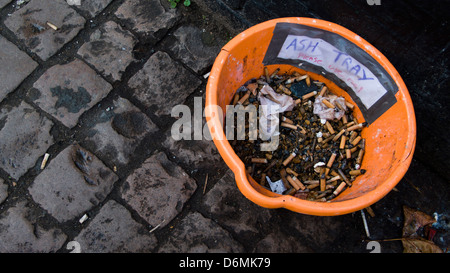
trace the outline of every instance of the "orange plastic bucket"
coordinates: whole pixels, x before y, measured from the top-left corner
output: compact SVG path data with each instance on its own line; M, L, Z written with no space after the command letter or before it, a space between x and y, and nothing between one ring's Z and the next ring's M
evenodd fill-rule
M321 20L308 18L282 18L261 23L250 28L238 35L223 47L212 68L207 85L206 94L205 115L212 138L221 156L234 173L238 188L249 200L265 208L285 208L299 213L322 216L340 215L350 213L368 207L382 198L402 179L410 164L415 146L416 136L415 116L411 99L406 87L399 74L389 61L375 48L366 41L354 33L336 24ZM265 65L269 68L269 74L277 68L281 69L280 73L294 70L303 73L308 73L313 80L318 80L325 83L332 92L345 97L347 101L354 102L347 92L334 83L321 75L286 64L267 65L263 64L263 60L273 36L274 29L277 23L286 23L297 24L334 33L354 44L373 58L389 75L395 83L398 89L394 95L396 100L386 111L363 130L362 137L366 139L366 149L361 168L367 170L366 174L359 177L353 182L353 186L345 190L336 198L328 202L316 202L299 199L289 195L280 195L272 192L261 186L251 177L246 172L244 164L233 150L225 136L223 128L225 113L218 112L226 109L226 105L230 104L236 90L251 78L259 78L263 73ZM354 112L358 122L365 122L365 117L358 107Z

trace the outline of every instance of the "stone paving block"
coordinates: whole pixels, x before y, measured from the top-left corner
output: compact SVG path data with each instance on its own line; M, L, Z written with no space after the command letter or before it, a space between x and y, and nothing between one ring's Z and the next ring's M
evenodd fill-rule
M191 93L201 84L201 80L182 66L171 59L167 53L159 51L150 57L142 69L135 74L127 83L132 90L133 96L137 99L144 105L148 107L156 108L155 115L170 115L172 109L175 105L182 104Z
M42 109L53 116L60 121L66 126L70 128L76 125L80 116L87 110L106 96L112 88L110 84L101 78L97 73L81 60L77 59L67 64L54 66L49 69L34 83L33 88L29 92L29 97Z
M179 59L197 73L204 72L205 69L213 64L215 59L221 50L221 45L225 45L225 41L221 41L211 33L194 26L184 25L177 29L172 36L175 41L172 42L168 41L167 44L170 51Z
M53 138L50 133L53 123L48 119L40 114L27 103L23 102L17 107L6 106L0 110L0 167L7 172L15 179L19 179L27 170L35 165L37 159L44 154L47 150L54 142Z
M333 217L320 217L300 214L292 212L287 212L289 215L284 222L284 228L292 232L300 234L304 238L302 243L314 248L314 246L326 249L335 242L340 241L347 235L351 236L352 232L356 232L355 230L350 230L356 228L343 224L346 222L343 218L352 216L348 215ZM363 232L363 226L358 232ZM350 223L352 221L346 221Z
M126 181L121 189L122 198L143 218L150 224L154 226L161 224L160 228L164 226L180 213L183 207L197 188L196 182L178 166L171 162L162 151L148 158L138 169L127 177Z
M137 33L146 37L155 42L160 39L179 19L178 13L176 9L171 9L165 10L159 0L127 0L118 8L115 14L118 18L122 20Z
M8 196L8 191L7 193L8 187L8 186L4 181L4 180L0 178L0 205Z
M225 166L225 164L222 159L213 141L203 139L201 140L175 140L171 135L170 130L168 130L166 134L166 140L162 143L173 155L182 160L183 163L194 168L202 168L210 170L216 169Z
M5 24L18 38L22 40L29 49L45 61L52 56L68 42L73 39L84 26L85 19L77 13L63 0L55 0L51 1L43 0L31 0L30 2L19 9L6 19ZM47 23L47 21L59 28L56 30L52 29Z
M210 138L209 130L207 127L206 119L202 116L205 96L202 97L194 97L194 110L190 110L191 116L190 131L191 129L190 139L179 139L175 134L180 133L184 133L184 130L188 130L188 128L183 128L181 132L175 132L179 127L175 123L171 126L175 128L173 133L171 128L166 131L166 139L162 144L175 156L183 161L186 165L195 167L196 168L204 168L210 170L226 167L214 143ZM186 113L174 113L175 117L179 117ZM195 120L202 120L197 125ZM179 119L180 122L184 120Z
M20 202L14 206L8 209L7 211L0 215L0 253L42 253L55 252L62 247L67 237L61 230L56 228L46 229L35 221L39 217L30 204L24 202Z
M203 207L212 218L217 220L219 224L230 228L237 234L245 234L254 235L260 232L258 227L264 225L270 221L271 215L270 210L259 206L248 200L238 189L235 181L233 172L229 169L226 173L205 196L203 200Z
M7 40L7 39L0 35L0 101L10 92L14 90L38 65L35 61L34 61L25 53L21 51L12 43Z
M78 51L78 54L87 62L91 64L104 75L112 77L116 81L121 79L122 74L130 63L135 60L132 53L136 40L132 34L128 31L123 29L113 21L108 21L101 27L91 34L88 42L82 45Z
M94 114L89 117L88 125L90 128L85 139L82 143L104 160L112 162L117 166L121 166L127 164L133 156L135 150L147 134L155 132L158 130L157 126L144 114L135 106L127 100L123 98L118 98L110 104L103 104L101 108Z
M112 1L113 0L82 0L82 1L81 5L75 6L79 9L85 11L89 13L90 17L94 17L103 11Z
M155 235L148 232L143 226L132 219L131 215L123 206L112 200L106 203L88 226L81 231L81 233L73 240L80 243L81 253L149 253L156 246L157 242Z
M29 191L34 201L38 203L54 217L61 222L73 219L74 217L79 216L83 213L99 203L109 194L112 189L114 183L119 178L95 156L79 146L71 145L66 148L50 161L45 168L36 178Z
M244 249L242 245L233 239L231 235L228 232L213 221L204 217L199 212L194 212L189 214L173 228L167 242L165 243L159 248L158 252L167 253L243 253Z
M265 236L262 240L258 241L253 252L258 253L312 253L315 252L304 243L300 240L294 236L290 236L283 233L278 230Z
M0 0L0 9L7 5L7 4L11 2L11 0Z

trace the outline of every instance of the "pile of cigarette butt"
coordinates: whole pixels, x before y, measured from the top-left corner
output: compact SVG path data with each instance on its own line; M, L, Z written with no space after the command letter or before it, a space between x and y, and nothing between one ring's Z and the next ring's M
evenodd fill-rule
M358 123L353 114L354 105L337 96L330 91L324 83L312 80L308 75L302 75L297 72L280 75L279 68L269 74L266 66L263 75L258 79L251 79L238 89L231 104L246 106L252 104L258 109L260 102L261 89L269 86L278 94L282 94L291 97L294 103L292 109L279 114L279 141L278 148L273 151L261 151L261 145L268 142L260 139L250 140L247 130L245 140L230 140L231 145L236 153L246 166L248 174L262 186L280 194L289 195L306 200L324 202L331 200L352 185L357 176L366 174L366 170L360 168L365 149L365 140L361 136L361 131L366 127L367 123ZM315 114L319 106L323 107L321 114ZM322 114L326 112L332 116L325 119ZM274 190L275 181L282 189ZM333 114L337 115L339 111L339 118L334 118Z

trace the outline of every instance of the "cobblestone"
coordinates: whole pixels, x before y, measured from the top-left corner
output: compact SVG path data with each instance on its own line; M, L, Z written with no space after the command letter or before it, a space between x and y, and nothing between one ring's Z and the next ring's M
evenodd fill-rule
M123 20L129 27L150 41L155 42L162 38L162 37L167 31L170 28L179 20L176 9L171 9L167 10L162 6L160 1L156 0L127 0L119 7L115 14L118 18Z
M199 212L193 212L185 217L174 229L171 233L171 235L167 242L160 247L159 252L168 253L238 253L243 252L244 250L243 246L234 240L229 233L213 221L204 217Z
M233 230L236 234L245 233L259 233L258 227L270 221L271 215L270 211L259 206L249 202L239 191L236 186L233 172L229 169L225 174L213 187L204 198L203 202L205 209L212 218L217 220L220 224Z
M37 221L38 216L35 210L27 202L20 202L8 210L0 216L0 241L2 242L0 245L0 253L37 253L56 252L63 244L67 237L61 230L56 228L46 229L41 226Z
M90 17L94 17L104 10L112 1L113 0L84 0L82 1L82 5L77 6L77 8L84 11L88 13Z
M127 179L121 190L122 197L132 208L138 212L140 216L153 226L165 227L177 214L181 212L185 202L189 199L197 187L196 182L178 166L168 160L164 153L160 152L145 160L141 167L135 170Z
M20 39L25 43L29 50L36 54L44 61L52 56L68 42L75 37L84 25L85 19L79 15L62 0L56 0L52 1L51 5L46 4L46 0L31 0L30 2L16 11L5 21L5 25ZM53 29L46 23L49 22L57 27L58 31Z
M19 106L15 107L8 106L0 109L0 143L0 167L15 179L19 179L28 169L34 166L38 158L43 155L50 146L54 142L53 138L50 134L50 130L53 126L53 122L41 115L28 104L23 102Z
M72 145L68 147L58 154L36 178L29 191L34 201L39 204L60 222L68 221L82 214L105 199L112 189L114 183L118 178L111 170L104 166L102 162L96 157L81 147Z
M30 98L42 109L53 116L60 121L66 126L70 128L76 125L80 116L87 110L106 96L112 88L110 84L104 80L93 70L81 60L77 59L65 65L56 65L47 70L33 85L34 89L29 91Z
M169 50L179 59L197 73L200 73L212 65L220 50L219 44L224 44L219 41L217 41L213 34L208 32L204 29L199 29L198 27L187 25L189 26L182 26L176 30L173 34L175 41L172 43L168 43Z
M2 49L0 52L0 101L10 92L14 90L38 65L35 61L34 61L25 53L21 51L12 43L7 40L7 39L0 35L0 48Z
M0 0L0 9L4 7L6 5L12 1L10 0Z
M132 88L133 97L148 108L155 109L154 113L157 115L170 115L172 109L175 105L182 104L191 93L201 84L201 80L189 71L179 64L172 60L168 54L164 52L158 51L151 56L142 69L135 74L128 82L129 87Z
M136 149L147 134L152 133L158 130L155 124L135 106L127 100L123 98L118 98L109 104L104 104L98 110L87 122L89 126L87 137L83 140L83 144L88 148L95 152L98 156L104 160L111 162L118 167L123 166L130 162Z
M110 76L115 81L120 80L123 73L127 67L134 59L132 53L136 40L130 32L125 30L112 21L107 21L102 27L98 29L90 36L90 40L79 49L78 54L87 62L95 66L95 68L106 76Z
M148 232L143 226L132 219L131 215L123 206L112 200L109 200L94 218L88 225L74 240L80 244L81 252L86 253L139 253L152 252L157 243L156 237Z

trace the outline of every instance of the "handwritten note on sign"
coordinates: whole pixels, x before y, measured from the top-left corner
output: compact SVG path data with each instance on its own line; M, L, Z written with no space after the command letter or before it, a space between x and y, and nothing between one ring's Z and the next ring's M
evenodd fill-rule
M328 42L318 38L311 38L306 36L288 35L285 40L277 57L281 59L298 60L302 62L307 62L320 67L335 75L353 89L353 90L367 109L376 103L387 91L372 72L365 66L348 54L339 50Z

